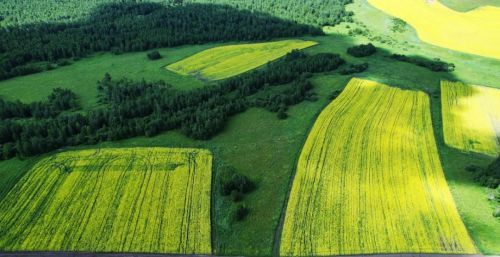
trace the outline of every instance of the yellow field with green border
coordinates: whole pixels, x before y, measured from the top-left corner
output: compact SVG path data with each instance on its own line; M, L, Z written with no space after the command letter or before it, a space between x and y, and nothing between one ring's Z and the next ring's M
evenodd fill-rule
M64 251L170 253L189 254L211 254L210 200L212 156L209 151L198 149L150 148L115 149L88 150L60 153L44 159L37 163L16 185L0 203L0 251Z
M264 43L246 44L231 45L212 48L201 52L173 64L167 66L166 68L171 71L186 75L194 76L201 79L216 80L222 79L237 75L256 68L285 55L295 49L302 49L316 45L317 43L313 41L293 40L285 40L281 41Z
M432 128L429 97L423 92L404 90L387 86L376 82L352 78L342 94L321 113L311 131L301 153L286 212L280 245L280 256L314 256L380 253L475 253L476 249L458 213L444 177Z
M469 152L481 153L493 156L497 156L500 152L499 137L500 139L500 89L469 85L459 82L441 81L443 126L444 134L446 145Z
M392 16L405 20L409 24L417 31L419 37L422 41L442 47L473 54L500 59L500 19L500 7L484 6L468 12L460 12L450 9L437 0L402 0L396 1L392 0L367 0L370 4Z

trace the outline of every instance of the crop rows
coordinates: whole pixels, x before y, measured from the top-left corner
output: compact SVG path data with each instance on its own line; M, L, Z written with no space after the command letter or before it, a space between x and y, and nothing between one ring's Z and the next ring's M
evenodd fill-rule
M0 251L34 251L39 250L62 251L125 252L192 253L211 254L210 203L212 155L207 151L194 149L139 148L131 149L114 149L88 150L60 153L42 160L18 183L0 203Z
M403 90L366 80L352 79L342 94L322 112L311 131L301 153L288 204L280 244L280 256L309 256L380 253L475 253L475 248L460 218L443 174L433 133L428 96L422 92Z
M262 43L232 45L217 47L206 50L173 64L167 66L167 69L184 75L189 75L204 79L217 80L227 78L251 70L283 56L295 49L303 49L317 44L316 42L299 40L285 40L281 41Z
M499 154L500 148L498 140L500 137L500 90L492 88L467 85L460 82L455 82L441 81L442 103L443 127L445 141L447 145L469 152L475 152L495 156Z

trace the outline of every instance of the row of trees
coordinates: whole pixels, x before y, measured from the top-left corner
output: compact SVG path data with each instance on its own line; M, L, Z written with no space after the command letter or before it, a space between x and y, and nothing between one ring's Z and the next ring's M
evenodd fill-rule
M242 41L265 40L281 37L291 37L309 34L317 35L322 34L321 30L311 26L303 25L262 14L241 10L225 5L193 4L185 4L181 6L168 6L151 3L140 3L127 2L118 4L112 4L101 6L92 16L85 20L73 23L62 23L34 24L16 27L0 28L0 80L8 78L42 71L51 66L46 63L57 63L60 59L79 58L100 51L111 51L115 53L138 51L142 51L155 48L220 41Z
M476 173L475 174L475 180L477 181L483 186L489 187L494 189L499 187L500 183L500 157L499 157L494 161L489 165L489 166L485 168L474 165L471 165L467 167L466 168L467 171Z
M421 57L408 56L400 54L392 54L391 57L392 59L400 61L414 64L418 66L423 67L435 72L451 72L455 70L455 65L452 63L448 63L443 61L438 58L431 60Z
M304 100L310 95L311 86L306 80L310 73L325 72L337 69L345 61L335 54L319 54L310 56L296 51L275 62L269 64L264 68L221 82L216 85L189 91L176 90L163 82L130 81L125 79L113 80L108 74L98 83L99 99L103 106L84 113L67 113L51 118L23 120L5 120L0 123L0 136L1 154L5 159L16 155L29 156L47 152L69 145L92 144L103 141L127 138L142 135L153 136L165 130L178 129L187 136L197 139L208 139L220 131L228 118L253 106L261 106L272 99L279 99L279 108L265 106L270 110L277 111ZM271 90L277 86L283 87L283 90ZM256 95L270 96L259 99Z
M76 94L67 89L55 88L46 101L41 101L25 104L19 101L7 101L0 98L0 119L21 118L45 118L54 117L64 111L76 108L78 107L78 102Z

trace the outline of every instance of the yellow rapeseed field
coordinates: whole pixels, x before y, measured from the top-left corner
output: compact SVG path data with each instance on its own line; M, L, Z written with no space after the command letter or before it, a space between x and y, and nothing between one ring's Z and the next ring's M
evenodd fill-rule
M320 114L309 135L300 156L287 207L280 245L280 256L309 256L384 253L475 253L476 249L458 213L444 177L433 133L430 110L430 100L424 92L403 90L366 80L352 79L342 94Z
M295 49L303 49L317 44L316 42L299 40L283 40L283 41L249 44L242 44L217 47L203 51L171 65L167 66L167 69L185 75L191 75L202 79L217 80L226 78L240 74L263 65L271 61L279 58L285 55Z
M441 81L443 128L445 141L447 145L469 152L475 152L495 156L500 153L500 147L498 141L500 137L500 90L486 87L467 85L460 82L455 82Z
M42 160L31 169L0 203L0 251L80 251L103 252L145 252L191 254L211 254L210 200L212 156L209 151L197 149L143 148L84 150L57 154Z
M456 11L447 7L437 0L368 0L369 3L392 16L394 16L404 20L416 29L418 35L421 40L435 45L455 50L478 55L500 59L500 15L500 7L484 6L465 13Z

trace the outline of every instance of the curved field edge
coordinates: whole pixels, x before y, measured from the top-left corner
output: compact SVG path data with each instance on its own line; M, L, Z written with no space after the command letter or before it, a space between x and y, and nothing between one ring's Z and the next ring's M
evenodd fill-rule
M367 81L353 79L339 98L323 111L315 125L301 154L287 209L281 240L281 256L300 256L387 253L475 253L476 251L458 214L441 169L433 134L430 112L429 100L425 94L412 91L404 91ZM419 140L420 135L425 138L417 144L429 146L428 152L420 151L414 147L401 148L405 143L385 145L386 155L397 155L402 151L404 156L409 156L407 162L401 161L393 171L390 159L384 162L387 170L392 170L392 174L382 171L392 186L378 188L371 179L375 178L378 174L370 174L369 170L377 169L377 162L368 170L362 167L359 159L375 160L377 153L370 157L362 152L353 153L350 145L371 147L368 141L356 137L356 130L368 131L362 122L377 123L368 121L378 114L386 116L393 125L402 125L403 129L399 135L405 135L408 140ZM403 120L391 117L383 107L374 114L365 112L368 107L358 109L364 110L361 116L369 119L356 122L343 114L360 112L348 110L366 105L376 107L367 100L380 99L387 94L404 101L402 105L394 108L404 109L409 116L420 113L423 117ZM412 157L422 155L426 162L413 166ZM411 173L400 175L405 167L417 168L414 178ZM345 176L337 169L344 169L352 164L353 172L345 172L350 176ZM373 148L383 147L384 143L375 138L371 140L374 144ZM352 138L348 147L342 147L341 138ZM374 130L383 133L390 128L379 127L375 124ZM380 200L385 198L390 191L395 195L389 200ZM363 170L368 178L356 174L356 170ZM343 134L338 131L342 127L353 136ZM374 205L369 204L368 198L380 201ZM328 148L337 154L330 156L324 148ZM386 108L392 104L394 99L382 104ZM338 114L334 117L326 118L330 111ZM366 95L371 92L376 94L369 96L356 96L362 93ZM315 140L324 140L331 142L323 144ZM315 134L319 128L323 129L319 136ZM343 186L341 181L353 181ZM367 199L364 204L356 198ZM343 148L352 158L342 153ZM352 128L353 123L361 127ZM317 187L308 189L310 184ZM413 109L412 104L416 104L417 108ZM409 186L404 190L401 185ZM419 133L419 128L423 128L423 132ZM406 214L413 218L404 218ZM413 127L406 125L408 121ZM305 170L311 170L306 175ZM364 183L362 188L358 183Z
M210 206L212 155L209 151L200 149L156 148L117 148L113 149L81 150L56 154L41 160L21 179L0 203L0 229L5 232L0 237L0 248L4 251L38 251L42 250L57 251L126 252L172 253L185 254L211 254Z
M269 62L277 59L285 55L293 50L300 50L317 45L316 41L292 40L283 40L281 41L267 42L261 43L241 44L222 46L209 49L195 54L178 62L168 65L166 69L183 75L190 76L203 80L218 80L228 78L248 71L259 67Z

